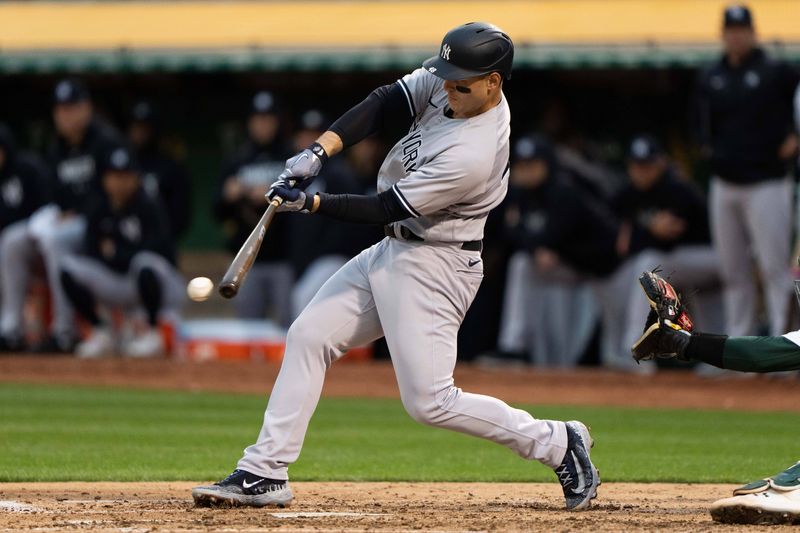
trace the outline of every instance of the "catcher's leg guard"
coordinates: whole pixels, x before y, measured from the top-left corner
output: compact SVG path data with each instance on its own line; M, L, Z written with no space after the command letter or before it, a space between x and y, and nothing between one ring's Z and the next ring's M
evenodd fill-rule
M736 489L733 492L734 496L756 493L765 491L771 486L780 490L795 490L800 489L800 461L794 465L783 471L771 477L760 480L754 481Z

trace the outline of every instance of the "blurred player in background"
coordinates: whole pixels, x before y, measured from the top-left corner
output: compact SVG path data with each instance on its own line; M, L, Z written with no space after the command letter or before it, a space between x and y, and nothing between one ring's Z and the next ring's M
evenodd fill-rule
M753 334L756 324L756 289L751 267L754 258L764 285L770 333L776 335L786 329L792 283L788 274L790 264L792 220L792 183L788 175L788 163L797 151L797 138L792 126L792 96L799 80L797 73L787 64L769 57L758 45L751 11L747 7L736 5L724 10L723 34L724 55L700 73L697 83L697 130L704 155L709 157L713 175L710 188L710 212L713 243L717 251L724 290L727 333L738 336Z
M360 225L339 221L326 220L319 217L294 217L291 221L291 259L297 281L292 289L292 319L296 318L325 282L329 278L366 245L358 235L364 233ZM361 191L361 187L349 166L345 158L334 158L317 177L307 190L312 194L322 192L333 194ZM319 110L313 109L304 112L300 118L300 127L294 136L293 149L298 152L310 145L326 130L330 123ZM315 246L309 246L308 242L314 242Z
M221 221L228 236L228 249L235 254L247 238L267 207L267 201L264 196L284 168L284 161L289 154L281 143L279 133L281 123L275 98L270 92L262 91L253 96L247 125L248 139L223 166L215 208L215 216ZM234 301L237 314L240 318L261 319L268 315L281 326L288 327L291 317L291 293L294 276L289 258L288 217L276 217L271 226L270 246L262 247L248 275L247 290L241 292Z
M614 251L616 227L590 205L591 199L571 182L570 177L562 171L550 142L541 136L522 136L514 145L509 192L505 204L504 226L507 238L516 251L509 261L498 348L501 356L514 359L524 359L541 366L570 367L576 365L594 332L597 316L593 293L587 282L594 275L608 275L618 264Z
M3 232L9 227L16 223L25 220L48 200L50 180L46 169L42 163L29 157L18 150L13 133L5 124L0 123L0 250L2 250ZM0 336L0 351L5 352L19 351L25 347L20 336Z
M136 103L130 111L130 121L128 127L128 138L134 149L139 166L143 190L152 198L163 202L170 220L170 226L176 242L187 232L190 223L192 191L190 178L185 168L177 161L165 152L161 144L161 120L152 103L143 100Z
M113 354L118 344L112 325L99 314L98 305L127 309L142 306L147 314L147 328L124 342L121 348L124 355L132 357L152 357L164 354L164 341L157 327L160 314L178 308L183 300L184 284L173 264L174 246L168 218L160 201L152 199L141 187L140 172L131 149L121 146L112 150L103 164L102 184L104 195L96 197L87 210L88 225L81 254L70 255L63 259L60 275L65 291L74 307L90 324L92 329L87 339L77 345L76 356L88 358L100 357Z
M78 249L83 241L86 225L86 206L91 197L100 193L98 170L111 147L120 142L120 135L109 126L95 118L88 90L81 81L74 79L61 80L54 88L53 118L57 136L49 151L49 160L54 176L53 202L37 210L27 221L18 223L7 229L0 244L0 280L2 284L2 319L0 323L0 332L5 339L22 339L22 313L32 265L40 253L44 260L53 304L53 317L50 337L35 350L45 352L71 352L76 342L76 334L73 311L60 283L59 269L62 258Z
M707 203L706 199L698 189L678 174L659 142L652 135L644 134L631 139L627 165L629 181L612 199L612 207L623 224L617 247L621 254L636 257L635 272L660 266L665 272L675 272L673 281L696 292L689 303L701 327L716 331L723 328L718 263L716 253L710 243ZM641 316L649 308L642 291L634 290L627 305L627 326L622 340L626 349L641 335Z

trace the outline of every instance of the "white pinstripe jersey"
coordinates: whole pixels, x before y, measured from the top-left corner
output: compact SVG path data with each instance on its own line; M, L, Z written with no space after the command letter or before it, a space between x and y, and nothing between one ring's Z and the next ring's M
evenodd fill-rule
M444 115L447 104L447 96L441 79L420 68L398 80L407 98L414 121L408 133L391 148L378 173L378 193L391 189L412 217L398 222L427 241L462 242L482 239L485 222L489 212L501 202L506 195L508 183L510 112L504 95L498 105L479 115L466 119L451 119Z

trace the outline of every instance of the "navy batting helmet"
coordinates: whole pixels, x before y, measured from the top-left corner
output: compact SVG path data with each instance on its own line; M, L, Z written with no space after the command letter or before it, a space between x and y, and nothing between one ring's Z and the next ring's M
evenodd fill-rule
M492 24L481 22L470 22L450 30L443 38L439 54L426 60L422 65L426 70L445 80L458 80L499 71L507 80L511 75L514 47L508 35Z

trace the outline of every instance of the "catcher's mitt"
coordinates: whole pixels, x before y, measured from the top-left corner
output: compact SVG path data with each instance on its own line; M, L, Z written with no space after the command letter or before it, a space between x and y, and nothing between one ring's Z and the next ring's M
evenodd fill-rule
M639 278L639 282L652 308L656 313L658 319L668 325L676 325L688 332L693 331L693 323L681 302L680 297L670 283L661 277L657 268L652 271L645 271Z
M639 278L639 282L651 306L642 335L632 347L632 354L636 361L676 357L684 360L684 354L693 326L692 321L681 302L679 296L671 284L658 275L658 270L644 272Z

